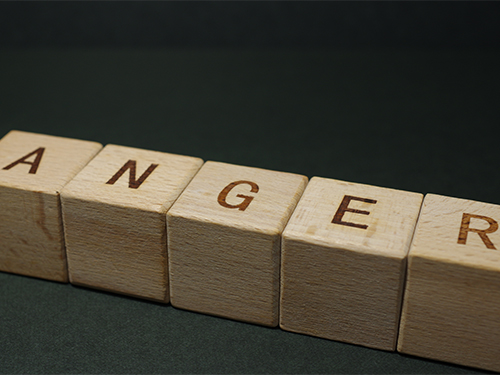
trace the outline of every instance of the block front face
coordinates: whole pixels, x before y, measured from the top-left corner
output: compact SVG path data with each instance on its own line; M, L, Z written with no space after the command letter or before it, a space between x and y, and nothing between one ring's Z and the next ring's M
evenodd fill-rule
M179 198L167 215L171 298L172 304L177 307L269 326L276 326L278 322L280 236L307 182L307 178L303 176L208 161Z
M62 189L95 155L103 147L98 143L11 130L0 142L0 271L10 272L64 282L68 281L59 193Z
M169 302L168 287L165 214L204 162L197 158L113 145L107 145L66 187L61 194L68 259L69 275L72 283L164 302Z
M422 198L420 194L315 177L309 183L283 234L282 255L280 324L282 329L387 350L394 350L397 336L406 258L421 204Z
M425 199L409 255L408 272L398 345L398 351L423 357L496 371L500 371L500 276L500 232L497 227L500 222L500 206L473 201L428 194Z

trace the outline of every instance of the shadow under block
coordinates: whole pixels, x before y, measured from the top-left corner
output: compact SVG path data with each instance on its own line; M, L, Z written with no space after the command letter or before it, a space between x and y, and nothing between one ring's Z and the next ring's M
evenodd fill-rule
M398 351L412 355L500 372L500 232L498 228L500 221L500 206L472 201L429 194L425 198L412 245L409 254L407 279L398 344Z
M304 193L283 233L281 283L280 326L285 330L386 350L395 350L397 337L407 254L422 201L421 194L315 177L309 183Z
M66 187L61 194L68 261L69 275L71 283L167 303L169 299L166 239L166 218L165 214L204 162L198 158L112 145L107 145Z
M173 306L185 309L268 326L278 326L280 247L281 234L307 183L307 177L298 175L208 161L179 198L167 215L171 300Z
M99 143L17 131L12 131L0 140L0 271L9 272L63 282L68 281L59 192L89 161L103 147Z

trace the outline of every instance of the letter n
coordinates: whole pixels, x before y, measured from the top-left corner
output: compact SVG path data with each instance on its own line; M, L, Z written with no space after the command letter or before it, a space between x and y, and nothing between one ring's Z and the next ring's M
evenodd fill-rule
M156 168L159 164L151 164L144 173L140 176L138 180L136 180L136 160L128 160L116 173L110 180L106 182L106 184L113 184L128 170L130 170L129 175L129 188L137 189Z

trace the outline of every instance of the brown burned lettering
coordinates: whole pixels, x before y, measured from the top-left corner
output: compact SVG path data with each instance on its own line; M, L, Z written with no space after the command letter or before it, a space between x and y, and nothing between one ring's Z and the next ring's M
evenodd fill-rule
M349 212L366 215L368 215L371 213L369 211L354 209L348 207L351 201L354 200L372 204L376 204L378 201L371 199L363 198L347 195L345 195L338 209L333 218L332 223L342 225L363 229L367 229L368 225L342 221L345 212Z
M487 248L490 249L496 250L496 248L487 235L488 233L492 233L498 230L498 223L494 219L485 216L466 213L463 213L458 240L458 244L462 244L465 245L467 240L468 232L472 232L477 233ZM470 228L470 224L471 218L479 219L484 220L489 223L489 227L483 230L472 228Z
M156 168L159 164L151 164L144 173L140 176L138 180L136 180L136 164L137 164L135 160L128 160L120 169L110 180L106 182L106 184L113 184L128 170L130 170L129 175L129 188L137 189Z
M249 181L241 180L239 181L233 182L226 186L220 193L218 197L218 203L222 206L228 208L237 208L242 211L246 209L254 198L255 197L241 194L237 194L236 197L242 198L244 199L240 204L234 205L227 203L226 199L228 194L232 189L238 185L243 184L248 184L251 188L250 192L255 193L259 192L259 188L256 183Z
M26 164L31 165L31 168L30 168L28 173L32 174L36 174L37 171L41 161L45 148L43 147L39 147L39 148L19 159L15 161L3 168L4 170L8 170L19 164ZM34 155L36 155L34 161L27 161L27 158L28 159Z

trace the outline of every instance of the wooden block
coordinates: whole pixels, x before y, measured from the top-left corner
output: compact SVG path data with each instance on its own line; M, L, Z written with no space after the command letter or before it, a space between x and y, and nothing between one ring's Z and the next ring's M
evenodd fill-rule
M69 274L71 283L163 302L169 301L168 284L166 238L166 213L203 163L202 159L114 145L107 145L66 187L61 194L68 259Z
M280 247L280 236L307 182L307 178L299 175L213 162L207 162L167 214L169 259L171 287L171 303L176 307L269 326L276 326L278 322Z
M280 326L285 330L386 350L394 350L396 343L407 254L422 200L421 194L314 177L307 187L283 234L282 253Z
M498 227L500 220L500 206L473 201L428 194L425 199L409 255L408 274L398 344L398 350L403 353L495 371L500 371L500 234Z
M9 272L63 282L68 281L59 192L89 161L103 147L99 143L17 131L12 131L0 140L0 271Z

